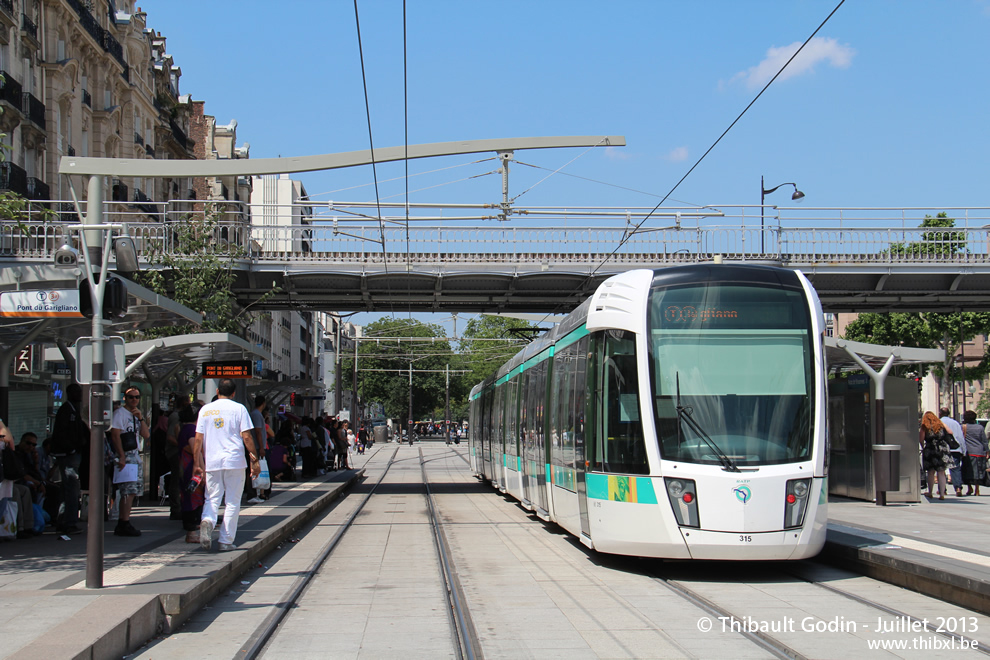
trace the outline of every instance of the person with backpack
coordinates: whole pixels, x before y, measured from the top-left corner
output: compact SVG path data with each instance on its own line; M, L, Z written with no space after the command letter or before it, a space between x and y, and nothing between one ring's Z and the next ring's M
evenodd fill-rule
M90 430L83 418L82 411L83 389L78 383L71 383L66 389L66 401L60 407L53 422L52 441L52 452L62 479L61 483L64 511L62 519L56 522L56 530L62 534L77 534L83 531L78 525L79 517L81 484L80 479L81 462L87 460L90 435Z

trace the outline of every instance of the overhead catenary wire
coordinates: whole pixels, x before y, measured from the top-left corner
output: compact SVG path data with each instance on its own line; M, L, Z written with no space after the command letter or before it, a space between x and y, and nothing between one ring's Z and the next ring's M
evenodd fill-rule
M372 125L370 113L370 106L361 34L359 17L358 0L354 0L353 4L361 70L367 122L370 152L374 183L376 200L380 199L377 176L377 164L375 160ZM388 274L384 223L381 219L381 211L379 207L378 211L384 267L386 275Z
M715 148L782 73L787 67L827 23L843 4L846 0L841 0L783 65L712 144L695 162L648 214L633 227L631 231L627 231L623 237L612 251L608 254L582 282L575 290L575 294L579 294L593 279L600 269L605 266L626 243L646 222ZM555 314L563 307L564 303L560 303L545 319Z
M654 208L652 212L645 217L634 227L633 231L624 236L610 254L606 256L588 277L586 282L596 274L618 251L628 241L630 236L643 225L697 167L739 121L781 74L787 67L818 33L845 2L845 0L840 0L838 4L793 54L750 102L702 155L697 160L660 201Z

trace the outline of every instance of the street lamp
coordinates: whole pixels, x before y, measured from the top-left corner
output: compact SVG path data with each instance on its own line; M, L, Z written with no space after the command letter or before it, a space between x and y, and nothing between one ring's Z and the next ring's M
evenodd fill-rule
M784 183L769 189L764 188L764 179L761 175L761 254L765 254L765 233L764 229L765 215L764 208L765 200L765 196L774 192L784 186L790 185L794 187L794 191L791 197L792 201L799 201L805 197L804 193L797 189L796 184L792 182Z

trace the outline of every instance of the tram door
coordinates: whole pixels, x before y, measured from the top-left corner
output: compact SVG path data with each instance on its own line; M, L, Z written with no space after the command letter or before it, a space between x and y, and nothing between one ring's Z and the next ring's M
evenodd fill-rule
M588 413L595 400L595 396L588 396L589 391L594 392L590 385L588 370L590 337L584 337L578 343L575 383L575 432L574 436L575 446L576 489L578 496L580 521L582 533L590 538L591 534L587 497L586 474L590 459L587 453L586 439L589 420L594 418Z
M546 465L547 461L544 431L548 360L544 360L525 372L522 379L522 405L520 431L523 443L525 479L524 495L537 510L547 513L549 507L546 486Z

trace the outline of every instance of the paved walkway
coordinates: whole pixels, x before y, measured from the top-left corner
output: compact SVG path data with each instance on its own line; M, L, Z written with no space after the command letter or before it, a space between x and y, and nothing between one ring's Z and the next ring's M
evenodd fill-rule
M51 532L35 539L0 544L0 656L14 658L117 658L135 650L155 636L175 628L231 584L330 504L348 484L360 478L364 470L332 474L304 483L276 484L273 498L264 504L242 508L237 541L240 548L231 553L203 552L198 545L186 544L179 522L168 520L168 507L137 507L132 518L144 534L139 538L119 538L106 531L105 589L85 589L85 536L80 534L65 542ZM823 559L990 615L990 494L979 497L952 497L942 501L876 506L870 503L836 498L830 502L830 526Z

